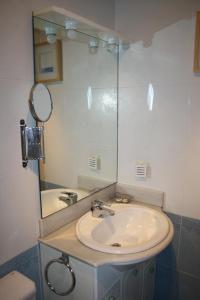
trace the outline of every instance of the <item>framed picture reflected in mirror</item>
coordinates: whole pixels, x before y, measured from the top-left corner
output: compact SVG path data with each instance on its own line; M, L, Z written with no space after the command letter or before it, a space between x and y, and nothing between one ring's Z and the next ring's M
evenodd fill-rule
M62 70L62 45L60 40L56 40L56 42L51 44L46 41L39 43L38 42L35 46L35 82L38 83L48 83L53 82L62 81L63 77Z

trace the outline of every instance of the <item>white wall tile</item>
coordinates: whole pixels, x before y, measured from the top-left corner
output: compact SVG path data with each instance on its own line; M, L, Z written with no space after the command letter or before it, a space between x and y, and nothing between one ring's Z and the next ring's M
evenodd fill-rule
M143 20L139 15L137 26L133 28L132 37L136 39L128 51L121 55L120 62L119 83L120 87L119 98L119 182L163 190L165 194L165 209L172 212L191 217L200 218L200 208L199 204L200 190L199 185L200 171L200 111L199 98L200 92L199 77L194 75L192 70L193 62L193 48L195 27L194 10L197 6L197 0L187 1L182 5L182 10L172 13L173 9L178 1L173 4L164 4L159 7L160 13L164 12L164 6L169 8L160 20L156 13L158 1L154 0L146 14L155 17ZM138 7L141 12L143 7L135 1L126 1L117 0L117 28L130 33L130 24L135 22L134 16L139 12L132 12L130 17L131 6ZM137 160L143 160L149 163L151 170L151 176L145 180L136 180L135 173L135 164ZM153 100L152 111L147 102ZM124 6L124 11L120 14L119 8Z

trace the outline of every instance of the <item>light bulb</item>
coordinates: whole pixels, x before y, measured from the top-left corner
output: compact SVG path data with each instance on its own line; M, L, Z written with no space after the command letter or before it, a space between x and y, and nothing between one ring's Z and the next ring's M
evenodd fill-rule
M48 33L47 38L48 43L53 44L56 42L56 34L49 34Z
M76 39L77 35L76 29L77 29L78 24L75 20L71 19L67 19L65 22L65 28L67 31L67 36L68 38L74 40L72 39Z
M89 52L92 54L96 54L98 50L98 48L99 46L97 41L95 40L90 40L89 43L88 47L89 45Z
M67 32L67 37L72 40L75 40L77 37L77 32L76 31L72 29L68 29Z
M110 52L117 52L117 44L115 39L113 38L109 38L107 42L107 51Z
M48 43L52 44L56 42L56 29L52 27L45 27L46 38L47 38Z

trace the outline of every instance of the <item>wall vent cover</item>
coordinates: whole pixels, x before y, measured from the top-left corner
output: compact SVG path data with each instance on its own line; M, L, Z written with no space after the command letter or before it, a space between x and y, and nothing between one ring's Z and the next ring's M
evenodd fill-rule
M99 157L95 155L93 155L89 157L88 160L88 165L90 169L94 170L98 170L99 168Z
M147 164L139 162L137 162L136 165L136 178L146 178L147 176Z

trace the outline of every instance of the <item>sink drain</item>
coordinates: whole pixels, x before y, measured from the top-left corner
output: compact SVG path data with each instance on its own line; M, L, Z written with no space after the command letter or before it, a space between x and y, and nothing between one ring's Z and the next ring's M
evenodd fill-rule
M114 243L109 246L117 247L121 247L121 244L117 243Z

